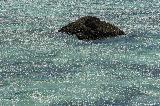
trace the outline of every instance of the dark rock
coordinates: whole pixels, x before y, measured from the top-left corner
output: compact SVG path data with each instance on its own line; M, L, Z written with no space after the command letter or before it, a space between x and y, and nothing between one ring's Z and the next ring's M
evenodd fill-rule
M63 27L58 31L61 32L62 32L70 34L74 34L79 38L77 39L84 40L82 39L93 40L102 38L111 37L112 37L120 35L125 35L124 31L121 30L117 27L112 24L108 23L107 23L104 21L100 21L100 19L96 17L92 16L84 16L86 17L82 17L74 22L70 23L67 25Z

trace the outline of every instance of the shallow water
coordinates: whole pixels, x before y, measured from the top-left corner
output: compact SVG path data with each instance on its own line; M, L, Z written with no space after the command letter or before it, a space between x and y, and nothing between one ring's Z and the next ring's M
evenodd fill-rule
M74 0L33 0L1 0L0 3L0 80L0 106L68 106L72 105L81 106L102 106L106 105L117 106L144 106L142 105L156 106L160 105L160 46L159 47L160 41L160 5L159 0L133 0L124 1L120 0L79 0L75 2ZM99 17L102 20L113 23L125 31L127 35L117 37L108 39L91 41L79 41L76 37L56 32L59 28L81 17L81 16L91 15Z

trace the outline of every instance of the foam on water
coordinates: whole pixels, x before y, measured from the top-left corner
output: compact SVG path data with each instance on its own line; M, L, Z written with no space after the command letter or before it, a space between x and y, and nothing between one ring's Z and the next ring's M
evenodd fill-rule
M127 0L129 1L113 0L92 0L79 1L69 0L42 0L7 0L5 1L0 1L0 32L0 97L0 105L5 106L42 106L47 105L52 106L84 105L89 106L118 105L136 105L160 105L160 95L160 82L159 78L160 72L159 59L160 61L159 48L159 39L160 29L159 25L160 9L160 4L158 0L137 1ZM128 35L108 39L91 41L80 41L74 36L58 33L57 30L68 23L84 15L93 15L98 17L102 20L108 21L115 24L124 30Z

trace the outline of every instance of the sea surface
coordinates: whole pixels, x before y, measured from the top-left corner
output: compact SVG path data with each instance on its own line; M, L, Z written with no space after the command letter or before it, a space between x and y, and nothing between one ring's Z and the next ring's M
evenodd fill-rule
M0 0L0 106L160 106L160 0ZM114 24L125 31L126 35L101 40L87 41L78 40L76 36L59 33L58 29L79 18L86 15L95 16L104 21Z

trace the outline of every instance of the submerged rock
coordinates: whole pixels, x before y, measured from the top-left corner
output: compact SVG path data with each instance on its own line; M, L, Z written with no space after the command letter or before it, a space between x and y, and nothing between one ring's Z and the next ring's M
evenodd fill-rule
M104 21L100 21L100 19L96 17L92 16L85 16L80 18L74 22L70 23L67 25L63 27L58 31L61 32L62 32L70 34L74 34L79 38L77 39L84 40L82 39L93 40L103 38L116 36L120 35L124 35L125 34L124 31L120 30L119 28L112 24L108 23L107 23Z

